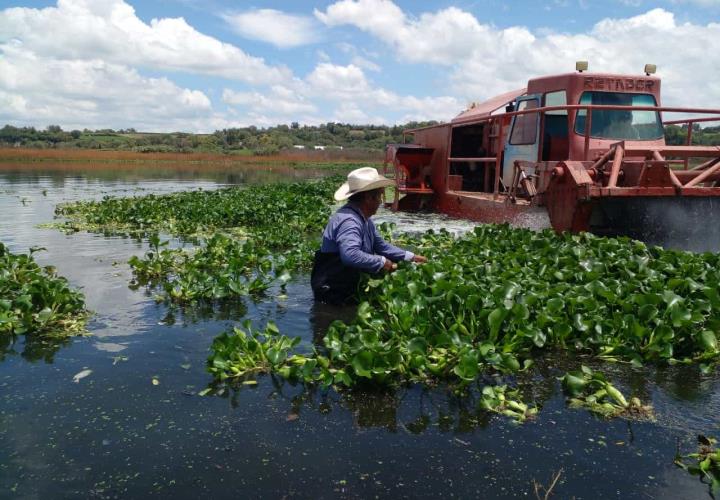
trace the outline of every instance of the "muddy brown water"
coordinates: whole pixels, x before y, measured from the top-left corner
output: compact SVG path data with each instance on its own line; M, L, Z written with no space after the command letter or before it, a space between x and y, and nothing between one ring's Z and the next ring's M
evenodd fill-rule
M52 264L77 287L82 287L94 316L89 325L92 336L74 339L62 345L26 345L23 339L0 339L0 498L137 498L141 497L208 498L428 498L432 497L489 498L535 498L533 482L547 486L556 472L562 470L553 498L709 498L708 487L672 464L676 451L694 452L696 434L718 435L720 392L718 375L700 376L695 369L631 369L618 365L599 365L621 388L653 403L658 418L655 423L600 420L585 411L568 409L556 378L580 360L556 356L541 361L525 382L529 399L542 407L536 420L522 425L478 411L477 392L460 399L443 387L408 386L382 391L372 389L338 392L288 383L269 376L259 377L259 383L207 398L196 395L211 382L204 365L213 336L246 318L259 325L272 318L284 333L301 336L305 348L330 319L352 316L352 311L314 306L306 275L290 283L286 300L268 299L203 310L175 311L155 302L146 289L130 290L128 258L146 251L146 241L84 233L68 235L36 225L53 220L54 206L63 201L163 192L320 175L310 170L216 171L91 169L45 169L41 166L0 169L0 240L17 253L38 245L48 249L35 255L42 265ZM442 226L461 231L471 225L447 219L380 214L410 229ZM88 369L93 373L73 383L73 376Z

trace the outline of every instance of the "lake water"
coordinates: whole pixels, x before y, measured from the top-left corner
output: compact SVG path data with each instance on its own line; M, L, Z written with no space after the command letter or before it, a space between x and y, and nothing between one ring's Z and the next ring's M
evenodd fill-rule
M24 338L0 339L0 498L135 498L148 496L180 498L328 498L409 497L535 498L534 481L548 486L554 473L562 470L553 498L709 498L708 487L672 464L676 451L695 452L697 434L718 434L720 399L718 376L700 376L695 369L648 369L637 372L618 365L599 365L620 387L655 405L656 424L597 419L584 410L567 409L557 377L579 361L558 357L540 362L528 381L540 410L537 420L521 425L479 411L476 395L458 399L443 387L408 386L386 391L335 391L290 384L269 376L260 377L257 386L245 386L218 396L197 396L212 380L204 369L209 347L217 333L248 318L259 325L272 318L286 334L300 336L307 347L330 319L348 316L352 311L314 307L307 275L290 283L285 301L272 298L203 311L176 311L154 301L149 291L130 288L128 257L146 252L146 241L84 233L68 234L36 226L53 220L55 205L66 201L173 191L319 175L318 171L282 169L243 170L83 168L66 165L51 168L41 165L0 167L0 240L16 253L35 245L48 249L35 255L40 265L52 265L85 293L88 308L95 313L88 327L92 335L73 339L63 345L25 345ZM380 217L409 228L446 226L459 231L471 224L423 216L407 217L384 213ZM73 376L86 369L93 372L75 383Z

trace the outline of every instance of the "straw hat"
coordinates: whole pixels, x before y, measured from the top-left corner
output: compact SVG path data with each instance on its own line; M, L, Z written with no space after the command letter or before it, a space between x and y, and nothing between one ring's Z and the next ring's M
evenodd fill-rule
M369 167L364 167L352 171L348 174L347 181L341 185L334 195L335 200L340 201L345 200L357 193L382 188L389 186L394 185L394 181L383 176L375 168Z

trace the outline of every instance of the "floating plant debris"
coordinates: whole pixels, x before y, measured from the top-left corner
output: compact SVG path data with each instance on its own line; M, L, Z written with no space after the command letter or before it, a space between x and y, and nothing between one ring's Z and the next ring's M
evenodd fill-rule
M607 418L621 416L627 418L653 420L653 414L652 407L648 405L643 405L637 397L632 397L629 401L616 387L606 380L604 374L593 370L583 365L580 370L566 373L562 379L563 387L571 396L569 403L571 407L580 408L586 408L592 412Z
M709 484L711 493L715 499L720 493L720 450L716 447L717 441L715 438L698 435L698 452L683 455L677 454L675 460L675 464L686 470L691 474L699 476L702 481Z

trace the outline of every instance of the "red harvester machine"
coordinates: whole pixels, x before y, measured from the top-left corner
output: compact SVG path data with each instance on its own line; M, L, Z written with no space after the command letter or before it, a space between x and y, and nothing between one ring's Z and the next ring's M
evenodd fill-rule
M504 94L465 110L449 123L405 131L406 136L412 136L412 144L392 144L387 147L385 167L393 166L397 186L392 208L409 211L426 209L483 222L508 222L519 225L533 225L540 213L556 231L587 231L607 235L626 235L653 243L695 250L717 250L720 246L720 225L713 220L720 211L720 146L691 146L693 124L720 120L720 110L661 107L659 78L652 76L655 66L647 65L643 76L586 73L587 63L578 63L577 72L531 79L526 88ZM667 146L664 139L664 124L683 124L687 126L686 146ZM663 121L664 114L680 113L687 117L673 121Z

